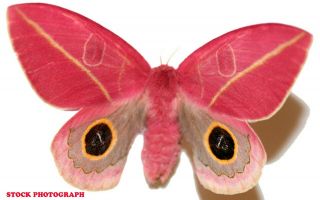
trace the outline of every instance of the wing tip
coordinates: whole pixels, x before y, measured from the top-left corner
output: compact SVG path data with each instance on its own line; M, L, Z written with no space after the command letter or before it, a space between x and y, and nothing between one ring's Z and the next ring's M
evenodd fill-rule
M20 13L22 9L28 9L41 6L53 6L53 5L42 3L23 3L19 4L15 4L8 6L7 11L7 17L8 21L12 21L10 20L13 19L19 12L20 10Z
M19 4L15 4L8 6L7 10L7 14L8 16L12 14L16 13L16 11L21 10L32 9L37 8L37 9L45 7L46 9L51 8L53 8L58 9L56 8L62 9L62 8L56 5L45 3L21 3Z

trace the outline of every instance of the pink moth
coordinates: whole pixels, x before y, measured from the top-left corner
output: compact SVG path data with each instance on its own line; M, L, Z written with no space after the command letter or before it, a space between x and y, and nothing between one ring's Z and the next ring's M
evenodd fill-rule
M100 190L110 188L118 184L130 147L137 133L143 132L144 144L142 155L145 177L149 184L163 183L167 181L175 168L181 149L179 142L183 139L192 146L194 170L201 184L207 189L215 193L232 194L244 192L256 185L266 160L266 155L263 145L247 121L264 119L274 114L288 96L289 90L300 71L312 38L310 34L302 30L291 26L279 24L260 24L237 29L219 37L204 45L189 56L175 69L167 65L152 68L137 51L115 34L92 21L76 13L56 6L44 4L19 4L8 8L8 19L11 38L24 70L32 85L40 96L47 102L62 109L80 110L77 114L64 125L56 136L52 144L52 151L57 167L66 181L79 188L90 190Z

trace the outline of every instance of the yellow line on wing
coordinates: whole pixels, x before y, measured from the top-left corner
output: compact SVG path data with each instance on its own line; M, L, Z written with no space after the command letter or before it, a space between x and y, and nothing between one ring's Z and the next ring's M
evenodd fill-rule
M216 94L212 99L209 105L209 107L213 106L216 101L223 92L232 84L239 79L253 70L261 66L267 61L280 53L292 45L300 40L305 34L306 33L300 33L291 39L279 45L271 51L270 52L266 54L251 65L244 70L240 72L230 79Z
M22 19L34 29L37 33L45 38L49 43L51 45L60 52L73 63L81 70L85 72L89 77L99 88L108 101L112 102L112 99L105 87L102 84L97 78L94 74L93 75L89 69L88 69L79 61L69 53L58 43L46 32L34 21L27 17L23 12L18 9L17 10L18 14L22 17Z
M197 65L197 72L199 79L201 89L200 94L200 98L202 98L204 93L203 82L203 81L200 69L199 64L198 62Z

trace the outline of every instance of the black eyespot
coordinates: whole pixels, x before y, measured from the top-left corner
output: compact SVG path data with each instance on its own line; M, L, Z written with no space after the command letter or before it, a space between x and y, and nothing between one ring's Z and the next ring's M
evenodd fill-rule
M110 129L108 125L103 123L101 123L92 127L86 135L85 138L85 149L87 153L94 156L98 156L101 155L106 152L110 145L112 140L112 134Z
M234 141L230 134L224 129L220 127L215 127L211 132L209 136L209 142L210 148L213 154L219 159L223 160L227 160L231 159L234 155L234 151L235 145Z

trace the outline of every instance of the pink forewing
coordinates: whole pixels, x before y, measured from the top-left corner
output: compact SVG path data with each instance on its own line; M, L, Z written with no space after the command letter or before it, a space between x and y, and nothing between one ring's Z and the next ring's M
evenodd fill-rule
M9 7L8 12L9 28L13 44L23 66L27 76L40 96L53 105L64 108L75 109L101 102L110 102L116 99L127 98L140 92L144 86L150 71L150 67L142 57L128 44L116 35L90 20L73 12L56 6L43 4L20 4Z
M286 96L302 66L306 56L307 50L311 42L311 35L303 30L290 26L278 24L263 24L243 28L233 31L213 40L196 51L192 54L182 63L178 69L179 75L179 83L183 92L190 98L202 105L210 107L212 111L228 115L245 120L255 120L263 118L273 113L282 102Z

